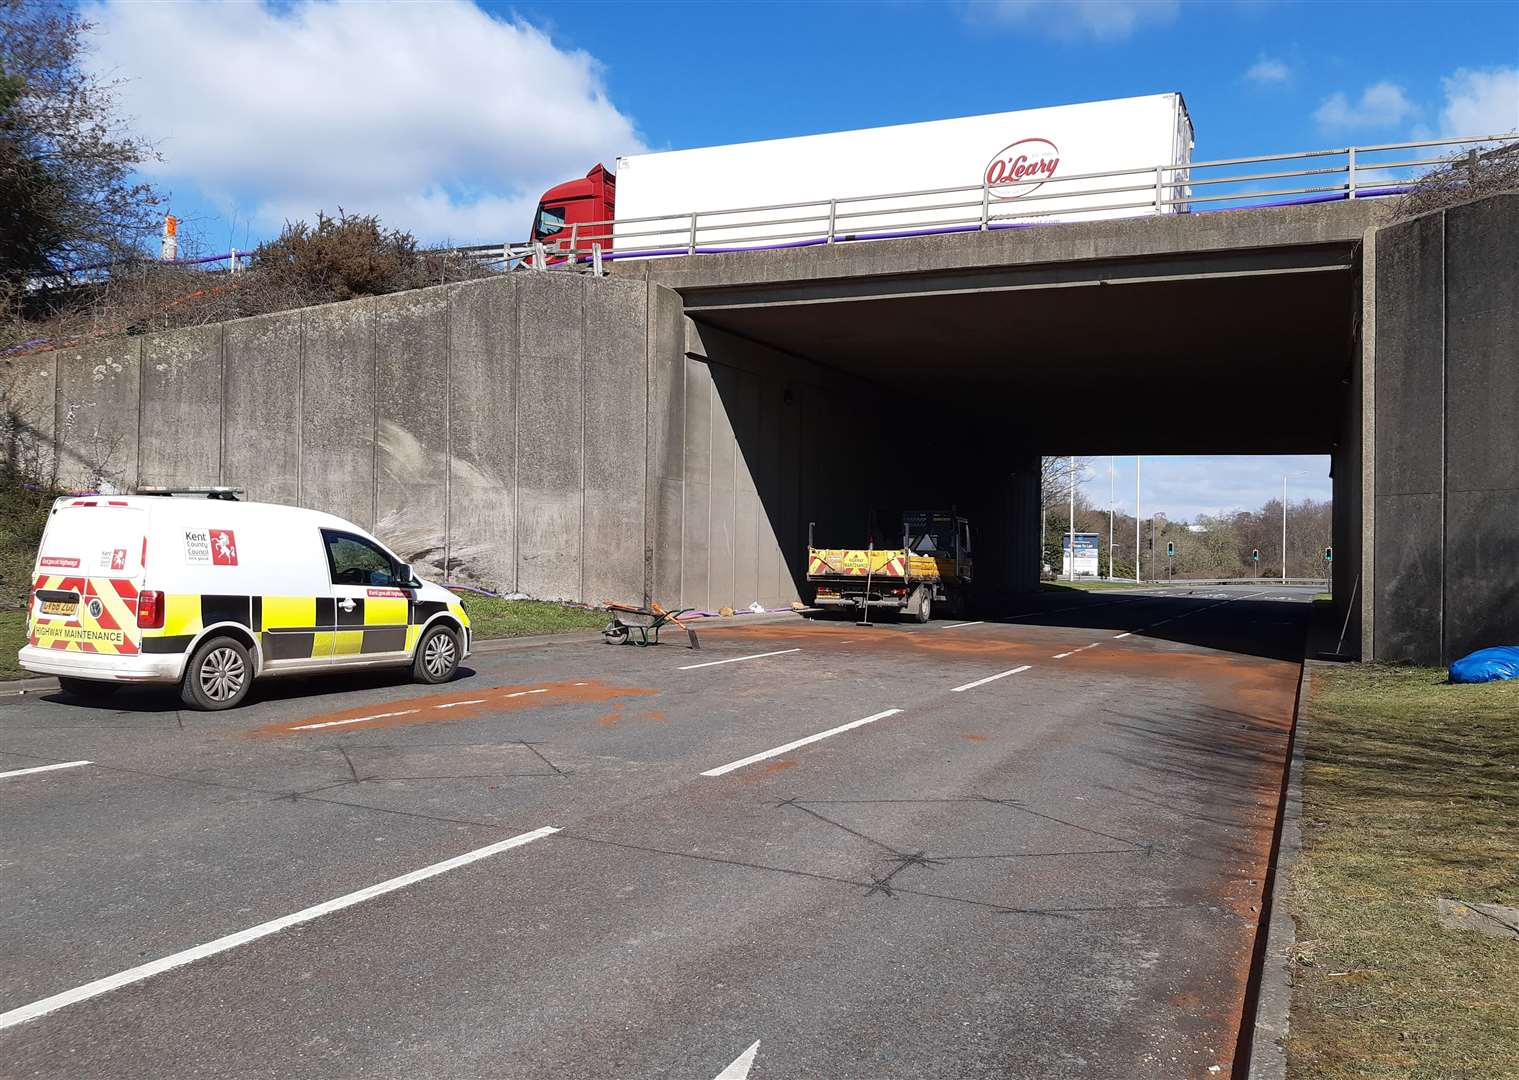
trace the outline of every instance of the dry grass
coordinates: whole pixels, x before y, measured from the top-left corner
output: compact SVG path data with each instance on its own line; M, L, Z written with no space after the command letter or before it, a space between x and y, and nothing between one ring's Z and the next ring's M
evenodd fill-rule
M1292 874L1288 900L1299 925L1289 1057L1292 1079L1409 1078L1490 1080L1519 1076L1519 943L1442 928L1433 903L1441 896L1519 906L1519 682L1451 687L1440 669L1345 665L1317 675L1308 713L1303 816L1304 851Z

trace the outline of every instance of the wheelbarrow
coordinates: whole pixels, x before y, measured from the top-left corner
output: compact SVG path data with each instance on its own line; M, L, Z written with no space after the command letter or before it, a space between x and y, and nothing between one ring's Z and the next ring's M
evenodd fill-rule
M673 623L687 633L689 648L701 649L695 629L678 621L681 616L697 609L682 609L669 612L656 603L647 608L609 602L605 605L611 614L611 621L602 633L608 643L617 644L633 643L641 647L659 643L660 630Z

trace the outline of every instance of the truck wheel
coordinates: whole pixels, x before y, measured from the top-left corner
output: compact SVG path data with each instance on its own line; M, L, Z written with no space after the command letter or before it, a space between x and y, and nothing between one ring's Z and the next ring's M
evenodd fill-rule
M58 676L60 688L66 694L86 700L101 700L113 695L118 688L117 683L63 676Z
M917 623L924 624L929 622L931 618L931 609L932 601L931 594L925 589L921 595L921 600L917 609L914 613L914 618Z
M181 698L186 705L205 711L218 711L234 707L244 700L252 683L252 665L250 655L245 646L231 637L213 637L202 644L191 657L182 681Z
M429 630L418 643L413 662L413 677L415 681L430 684L446 682L454 677L460 660L460 651L456 634L449 627L440 625Z

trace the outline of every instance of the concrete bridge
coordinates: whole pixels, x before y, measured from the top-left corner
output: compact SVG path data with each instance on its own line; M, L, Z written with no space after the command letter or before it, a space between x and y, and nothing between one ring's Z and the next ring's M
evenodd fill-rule
M988 591L1009 595L1037 584L1039 454L1322 453L1333 455L1337 600L1349 626L1346 650L1367 657L1441 662L1480 645L1519 640L1519 361L1519 195L1501 195L1405 222L1383 225L1384 205L1368 201L1144 218L619 264L610 278L535 272L121 340L12 361L6 373L7 447L12 458L74 486L235 483L255 498L315 505L367 525L433 576L591 602L647 596L702 608L797 599L808 522L822 541L858 543L874 515L881 536L904 504L956 504L976 519L978 574Z

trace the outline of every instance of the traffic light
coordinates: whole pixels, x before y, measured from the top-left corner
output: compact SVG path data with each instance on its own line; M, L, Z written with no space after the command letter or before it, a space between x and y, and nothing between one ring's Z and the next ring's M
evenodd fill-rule
M1251 555L1252 561L1258 563L1261 557L1260 549L1253 549Z
M1175 551L1174 542L1167 541L1167 557L1169 558L1174 557Z
M1333 550L1332 546L1327 546L1324 550L1324 560L1327 562L1332 562L1333 556Z

